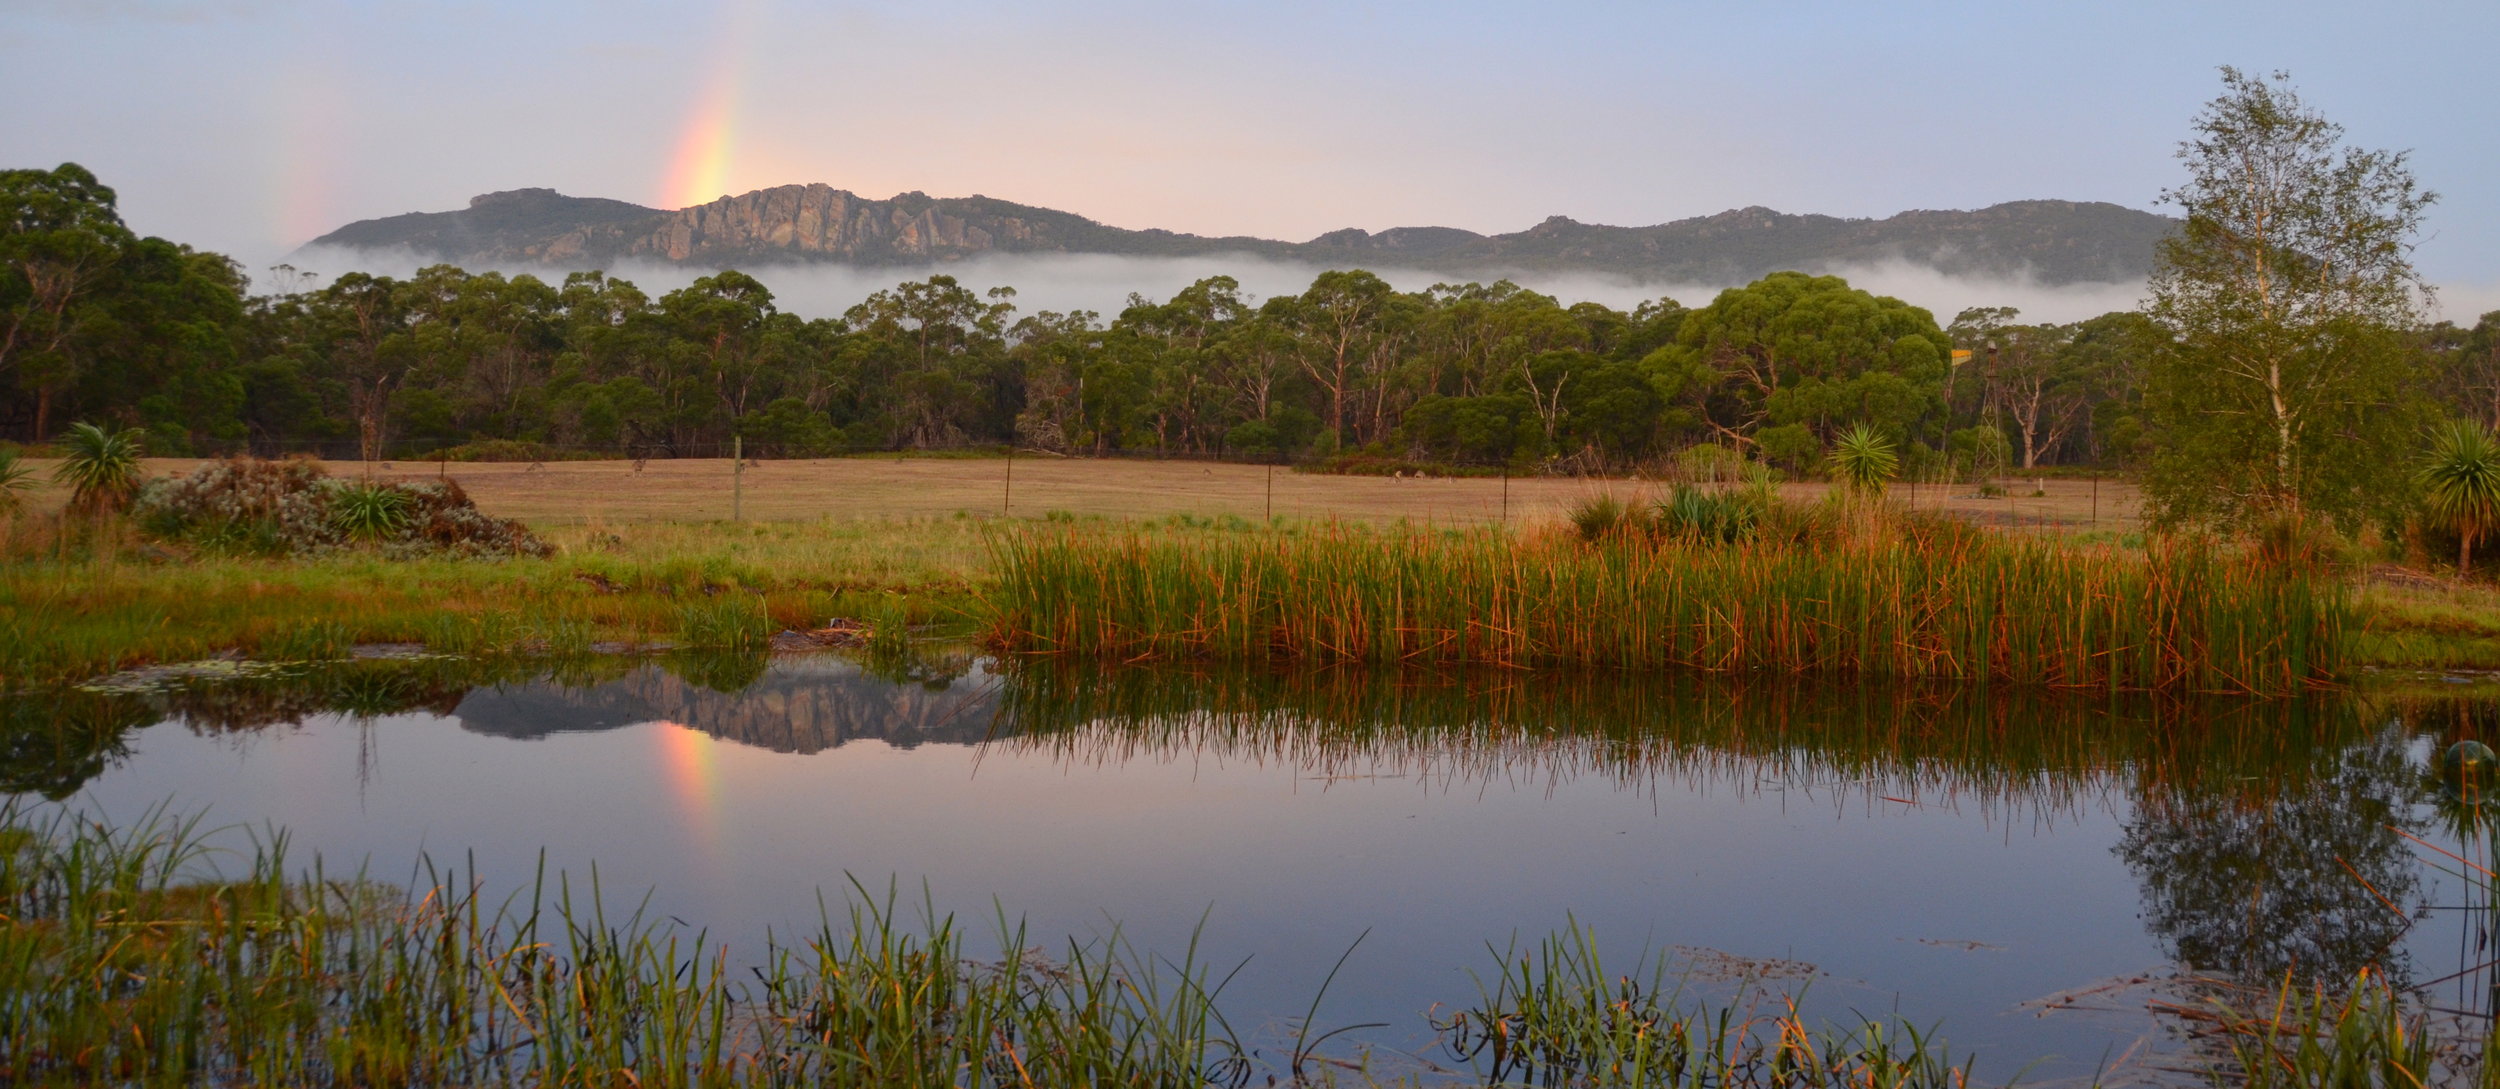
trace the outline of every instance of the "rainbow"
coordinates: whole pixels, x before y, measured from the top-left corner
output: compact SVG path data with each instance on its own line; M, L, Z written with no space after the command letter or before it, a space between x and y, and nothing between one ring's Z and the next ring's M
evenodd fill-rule
M661 207L675 209L706 203L727 194L741 95L760 4L753 0L734 5L718 42L710 73L694 98L664 175L659 201Z
M709 863L721 850L721 793L716 757L717 740L690 726L666 720L654 722L658 758L683 826L703 858Z
M735 75L724 72L700 94L674 152L660 199L661 207L673 209L703 204L726 194L737 100Z

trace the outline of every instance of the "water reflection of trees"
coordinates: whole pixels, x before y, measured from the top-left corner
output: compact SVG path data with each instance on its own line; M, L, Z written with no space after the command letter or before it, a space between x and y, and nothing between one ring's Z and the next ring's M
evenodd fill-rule
M129 754L125 738L130 730L156 720L155 711L125 699L75 690L0 694L0 793L37 794L55 801L69 797L97 775Z
M959 654L895 662L607 657L567 661L426 659L332 664L118 691L0 696L0 790L64 798L126 754L129 730L169 719L201 732L244 734L321 715L440 714L486 732L525 737L667 719L737 742L791 752L815 752L852 741L987 743L1076 763L1209 758L1282 764L1317 775L1399 775L1450 786L1599 777L1630 789L1783 790L1786 796L1973 806L1993 819L2103 808L2126 819L2118 854L2141 884L2146 925L2182 964L2213 973L2347 975L2365 962L2408 973L2398 940L2428 894L2404 831L2437 793L2406 749L2419 730L2352 700L2212 702L2096 698L1976 687L1884 687L1593 673L1113 670L1034 664L997 674ZM2477 735L2480 723L2440 721L2440 732ZM2473 824L2459 842L2488 834L2488 824Z
M2142 885L2146 927L2187 968L2242 978L2276 978L2291 972L2306 978L2347 981L2363 966L2376 964L2401 984L2412 970L2400 941L2424 906L2421 873L2402 830L2420 832L2421 772L2409 758L2409 734L2388 728L2359 739L2306 773L2253 780L2245 787L2156 783L2141 792L2117 852Z

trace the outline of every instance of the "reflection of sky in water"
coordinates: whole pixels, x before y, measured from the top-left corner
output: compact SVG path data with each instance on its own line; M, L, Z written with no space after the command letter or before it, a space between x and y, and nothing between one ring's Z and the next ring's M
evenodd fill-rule
M90 784L82 799L120 817L169 798L220 823L279 824L336 871L364 859L378 879L404 881L419 850L446 864L472 856L492 884L527 882L540 858L584 881L594 860L611 904L628 908L650 889L652 909L739 943L814 929L819 888L839 912L845 873L916 903L921 885L985 934L995 905L1026 918L1034 935L1102 936L1114 919L1138 947L1177 956L1202 914L1213 959L1253 958L1225 1002L1238 1020L1298 1014L1340 951L1370 932L1329 993L1323 1023L1390 1020L1407 1041L1427 1006L1471 1001L1491 942L1540 937L1577 918L1624 967L1643 947L1696 946L1821 966L1808 999L1828 1014L1897 1012L1999 1059L2058 1053L2086 1067L2128 1046L2143 1024L2037 1013L2023 1002L2161 965L2167 955L2139 918L2143 886L2116 853L2132 808L2118 778L2031 805L1939 793L1938 781L1840 775L1798 753L1695 759L1631 780L1559 757L1506 768L1380 745L1342 749L1315 768L1276 748L1089 740L1086 733L978 743L997 715L997 679L977 670L951 686L889 686L830 660L775 672L741 698L709 693L647 668L583 694L516 685L471 693L453 717L406 713L363 723L317 715L296 728L207 735L166 723L133 734L132 756ZM785 751L715 737L678 721L760 740Z

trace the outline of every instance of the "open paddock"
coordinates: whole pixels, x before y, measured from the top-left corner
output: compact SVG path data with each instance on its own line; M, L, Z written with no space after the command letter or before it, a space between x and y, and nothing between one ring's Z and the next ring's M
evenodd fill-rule
M1581 498L1607 491L1628 499L1664 493L1667 485L1640 479L1384 477L1309 474L1265 466L1207 462L1061 458L875 457L751 462L735 479L730 459L623 461L327 463L335 476L392 480L455 478L487 512L543 526L730 519L736 506L752 521L846 520L965 515L1037 518L1054 511L1112 518L1156 518L1170 515L1309 518L1452 525L1553 521ZM2139 491L2119 479L2007 480L2005 498L1984 498L1970 485L1896 484L1890 491L1896 502L2005 528L2126 531L2138 527ZM29 496L35 510L57 509L65 493L48 482L55 462L29 459L42 483ZM195 459L148 459L149 475L186 474L202 462ZM1801 482L1782 486L1792 499L1819 499L1827 485Z

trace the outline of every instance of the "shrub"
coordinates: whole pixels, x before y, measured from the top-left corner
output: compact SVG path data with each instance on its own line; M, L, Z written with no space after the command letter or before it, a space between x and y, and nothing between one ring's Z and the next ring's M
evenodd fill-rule
M1752 538L1765 513L1778 502L1768 482L1760 480L1745 488L1712 490L1680 483L1654 509L1654 520L1661 533L1704 543L1731 543Z
M1812 468L1822 456L1822 444L1810 428L1802 424L1787 424L1762 429L1756 433L1756 443L1765 460L1792 470L1801 471Z
M1608 492L1580 499L1567 513L1568 519L1584 540L1595 541L1618 533L1641 528L1637 510Z
M310 555L364 542L393 558L441 555L484 558L552 555L553 549L517 522L485 515L453 481L359 483L330 479L318 463L307 460L269 461L238 457L205 465L186 477L152 482L141 492L133 512L145 533L219 550L270 555Z
M1673 472L1676 479L1692 484L1712 484L1733 482L1746 477L1749 464L1741 452L1730 447L1711 443L1701 443L1679 452L1674 459Z

